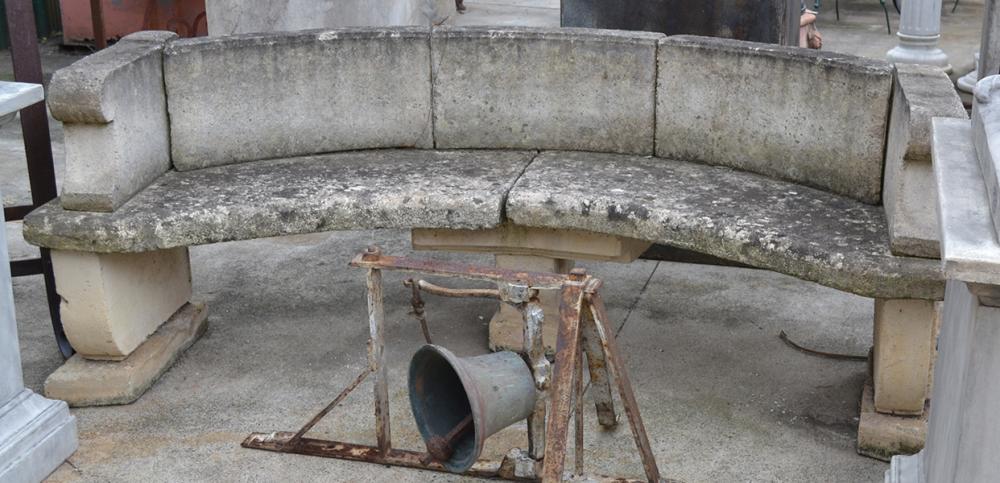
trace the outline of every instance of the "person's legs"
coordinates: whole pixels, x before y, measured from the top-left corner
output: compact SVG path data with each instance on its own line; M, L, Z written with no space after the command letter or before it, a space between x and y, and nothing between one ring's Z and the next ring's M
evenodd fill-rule
M817 17L817 13L810 10L804 10L800 17L799 46L805 48L820 49L822 46L822 37L816 27L815 24Z

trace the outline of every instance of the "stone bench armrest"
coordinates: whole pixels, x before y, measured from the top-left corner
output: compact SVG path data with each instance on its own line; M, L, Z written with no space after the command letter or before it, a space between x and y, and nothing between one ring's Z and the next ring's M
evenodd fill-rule
M79 61L55 74L50 85L48 104L53 116L65 124L67 174L63 188L62 205L65 209L111 212L170 168L169 135L163 77L162 51L166 43L177 36L173 32L147 31L126 36L113 46Z

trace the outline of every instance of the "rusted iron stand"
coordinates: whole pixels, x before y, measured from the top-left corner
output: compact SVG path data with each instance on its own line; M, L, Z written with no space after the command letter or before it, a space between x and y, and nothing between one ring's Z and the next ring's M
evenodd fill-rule
M367 269L368 309L370 332L367 368L327 406L297 432L252 433L242 444L246 448L318 456L437 471L447 471L424 452L392 448L383 331L382 270L392 270L496 283L497 289L455 289L442 287L423 280L409 280L405 283L412 288L414 313L422 327L425 339L430 343L430 332L427 328L421 291L438 296L493 298L517 307L524 316L525 351L522 355L530 366L539 394L534 411L528 420L528 451L513 449L502 462L479 461L465 475L479 477L554 482L584 477L583 418L583 362L585 354L599 425L612 428L617 422L612 393L612 379L616 385L648 482L662 482L647 436L633 390L600 294L601 281L578 268L569 274L526 272L456 263L386 256L373 246L350 262L352 266ZM376 446L306 438L305 434L369 376L374 375ZM538 301L540 290L557 290L561 293L560 318L555 359L552 368L545 356L541 338L543 311ZM564 471L571 419L575 419L575 458L573 471ZM621 478L589 477L588 481L634 481ZM550 404L546 415L546 398Z
M32 210L54 199L57 195L47 111L44 102L20 110L20 118L26 155L32 203L28 205L4 207L4 215L7 222L21 220ZM32 3L31 0L5 0L11 54L15 81L29 83L44 84ZM70 357L74 352L64 333L59 312L60 298L56 291L49 249L42 248L38 259L19 260L10 264L12 277L43 274L49 311L54 333L59 349L64 358Z

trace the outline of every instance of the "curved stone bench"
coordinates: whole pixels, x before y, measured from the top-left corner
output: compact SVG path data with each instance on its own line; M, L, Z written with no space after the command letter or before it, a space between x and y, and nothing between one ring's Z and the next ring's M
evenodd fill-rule
M34 243L55 249L107 253L142 252L229 241L339 230L394 228L441 228L464 230L498 227L504 221L527 227L579 230L666 244L782 273L868 297L940 300L944 292L938 260L893 256L889 251L886 221L881 208L800 185L726 168L658 158L566 151L536 153L502 150L444 151L416 150L373 150L254 162L165 174L116 211L109 213L69 211L52 202L31 214L24 235Z
M158 31L135 34L54 74L49 107L66 129L67 168L61 197L26 217L24 233L29 242L51 249L67 334L82 358L121 360L150 345L142 342L188 301L191 291L186 246L321 231L378 228L412 228L449 236L482 235L486 241L471 249L583 259L595 253L562 248L577 239L614 244L621 252L605 258L627 261L634 246L666 244L782 273L876 299L875 408L893 414L922 414L931 354L935 300L942 299L944 283L939 262L930 258L937 246L937 231L924 229L935 214L918 206L930 166L927 134L933 116L965 117L959 99L942 73L837 54L719 39L586 29L395 28L330 30L182 40ZM108 396L93 395L76 403L108 401Z

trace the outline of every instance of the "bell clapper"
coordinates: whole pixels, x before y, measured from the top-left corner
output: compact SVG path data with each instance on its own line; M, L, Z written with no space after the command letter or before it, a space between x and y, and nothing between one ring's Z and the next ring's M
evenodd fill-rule
M465 436L467 432L473 428L473 420L471 412L451 430L444 436L434 436L427 441L427 446L428 454L424 459L424 463L435 461L442 463L450 459L455 450L453 446L458 440Z

